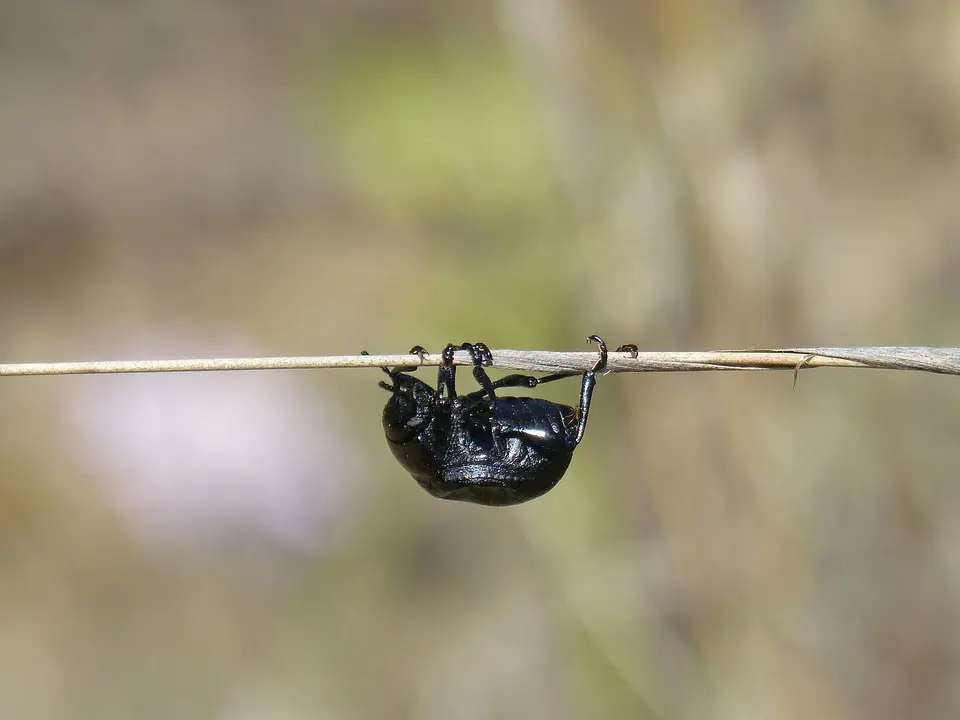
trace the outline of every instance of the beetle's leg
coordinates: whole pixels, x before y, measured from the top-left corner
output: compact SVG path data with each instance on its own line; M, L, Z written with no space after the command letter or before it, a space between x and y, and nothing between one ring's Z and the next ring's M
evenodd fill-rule
M587 342L594 342L598 344L599 348L599 358L590 372L596 373L604 370L608 362L608 350L605 342L599 335L592 335L587 338Z
M493 363L492 353L486 344L482 343L476 343L464 349L468 349L475 364L477 363L477 355L480 359L480 364L492 365Z
M415 355L419 358L420 363L417 365L397 367L393 368L392 371L384 369L388 374L400 372L411 372L417 370L422 364L425 355L427 354L425 349L419 345L415 345L408 353Z
M455 385L455 380L456 368L453 362L453 354L458 348L452 344L448 344L441 353L441 363L438 372L438 381L436 393L436 404L442 404L454 400L457 396Z
M492 383L492 388L497 389L508 387L519 387L534 388L544 384L558 380L576 376L581 374L576 372L561 372L541 377L519 374L508 375ZM596 372L603 369L607 363L606 343L596 336L591 336L588 340L601 343L601 357L590 372ZM467 395L470 400L483 398L489 392L485 389ZM617 352L628 352L635 353L637 350L635 345L625 345L618 348Z
M619 346L616 350L616 352L629 352L632 359L637 359L639 351L637 345L632 343Z
M587 339L598 344L600 356L592 369L584 374L581 387L580 400L578 412L578 422L577 431L573 441L574 447L580 443L585 432L593 392L596 382L596 373L602 371L607 365L607 350L606 343L598 335L590 335Z
M514 387L519 387L534 388L544 382L548 382L552 379L560 379L563 377L568 377L571 375L560 375L556 377L551 376L543 379L528 375L514 374L499 379L492 382L492 387L495 389ZM488 394L486 388L469 394L466 397L471 400L477 400L482 398Z
M492 365L493 361L492 354L488 347L483 343L468 343L464 342L457 349L466 351L470 354L471 359L475 366L480 365Z
M492 384L494 388L509 387L524 387L533 388L546 383L575 376L581 374L576 372L562 372L540 377L518 374L506 376ZM589 341L597 342L600 346L600 357L589 373L595 373L601 371L606 367L608 360L608 354L606 344L599 336L593 335L588 338ZM628 345L619 347L618 351L633 352L635 346ZM482 397L482 393L471 393L470 397Z
M391 369L384 367L380 367L381 371L392 377L398 373L415 371L420 365L415 365L413 366L404 366ZM410 353L418 356L421 362L424 360L425 350L422 346L417 345L412 348ZM365 350L361 350L359 355L369 355L369 352Z
M517 374L506 376L493 382L493 387L496 389L507 387L518 387L535 388L543 384L580 375L580 373L570 372L563 372L541 377L527 375ZM466 397L472 400L479 399L487 394L487 390L481 390L469 394Z
M482 343L463 343L460 348L469 352L474 365L473 374L476 381L483 389L479 397L489 395L491 403L496 399L495 385L490 379L483 367L483 363L492 364L492 355L488 347Z
M515 374L511 374L492 382L492 386L496 389L507 387L521 387L534 388L541 383L541 379L531 375Z

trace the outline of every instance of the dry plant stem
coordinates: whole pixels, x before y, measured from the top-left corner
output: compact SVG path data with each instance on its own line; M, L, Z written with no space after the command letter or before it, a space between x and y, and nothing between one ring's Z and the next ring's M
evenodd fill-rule
M609 354L607 372L672 372L726 370L790 370L796 373L800 368L836 367L910 370L946 374L960 374L960 348L906 347L853 347L849 348L803 348L691 352L642 352L634 359L626 352ZM0 364L0 376L256 370L416 366L436 366L440 364L440 353L430 353L421 360L411 354L245 358L210 358L171 360L96 361L83 362ZM576 352L493 350L494 368L548 373L567 372L579 374L592 368L598 358L595 351ZM455 354L455 365L471 365L469 353L461 351Z

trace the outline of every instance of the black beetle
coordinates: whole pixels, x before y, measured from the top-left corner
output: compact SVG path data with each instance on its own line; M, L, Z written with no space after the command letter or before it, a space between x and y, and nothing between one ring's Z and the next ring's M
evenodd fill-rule
M543 377L515 374L491 382L483 366L492 364L491 352L484 343L449 345L443 351L436 389L405 372L416 368L381 368L391 378L391 384L381 381L380 386L392 393L383 410L383 426L390 449L401 464L427 492L436 497L491 506L507 506L522 503L543 495L556 485L565 472L585 431L597 373L607 365L607 346L600 337L593 335L587 339L599 345L599 360L583 376L578 409L537 398L498 395L495 390L508 387L533 387L577 374L559 373ZM453 355L456 350L468 350L474 362L473 375L482 390L457 396ZM419 345L410 351L422 357L425 352Z

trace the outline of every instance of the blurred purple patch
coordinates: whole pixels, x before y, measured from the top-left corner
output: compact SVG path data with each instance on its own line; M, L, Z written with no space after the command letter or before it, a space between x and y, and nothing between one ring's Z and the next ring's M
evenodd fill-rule
M76 378L68 385L67 416L75 426L79 462L102 479L107 492L138 537L151 547L189 550L257 540L280 549L309 552L324 550L356 499L361 476L356 463L357 451L330 406L302 372L250 372L115 376Z

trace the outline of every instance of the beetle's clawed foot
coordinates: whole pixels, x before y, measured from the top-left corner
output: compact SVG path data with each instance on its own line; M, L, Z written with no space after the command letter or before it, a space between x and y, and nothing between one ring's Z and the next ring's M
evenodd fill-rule
M492 365L493 363L492 353L486 344L482 343L468 344L470 343L463 343L460 348L468 351L475 366Z
M626 344L619 346L616 350L616 352L629 352L631 356L631 359L637 359L639 351L637 345L633 344Z
M448 344L441 353L441 365L448 368L453 365L454 354L458 347L452 344Z
M419 361L417 365L404 366L395 368L394 367L393 372L411 372L416 370L422 366L424 359L427 354L426 350L420 345L415 345L408 353L417 356Z
M587 338L588 342L598 343L600 356L591 371L594 373L602 371L606 367L608 360L608 352L606 343L599 335L592 335Z
M457 350L464 350L468 352L474 365L478 367L485 365L492 365L493 361L492 354L489 348L483 343L465 343L458 345L448 344L442 352L441 357L443 365L449 367L453 365L454 355Z
M423 365L425 357L428 353L421 345L415 345L408 353L417 356L419 361L417 365L403 366L394 368L392 372L411 372L416 370Z

